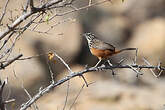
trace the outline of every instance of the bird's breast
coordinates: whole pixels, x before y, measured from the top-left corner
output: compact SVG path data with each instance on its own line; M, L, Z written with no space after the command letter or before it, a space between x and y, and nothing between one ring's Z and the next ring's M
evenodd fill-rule
M102 50L94 48L90 48L90 50L92 54L100 59L106 59L113 55L115 53L113 51L109 50Z

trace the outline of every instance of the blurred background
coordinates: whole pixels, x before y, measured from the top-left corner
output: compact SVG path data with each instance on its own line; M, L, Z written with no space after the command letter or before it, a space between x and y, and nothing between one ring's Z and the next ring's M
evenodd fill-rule
M58 24L50 32L49 34L39 33L27 30L22 36L16 44L13 54L19 53L23 53L24 57L26 57L44 53L50 50L54 50L60 56L68 63L73 71L80 71L84 69L87 64L89 67L94 66L98 60L95 56L92 56L89 50L86 39L79 35L86 32L91 32L97 35L98 38L103 40L116 46L117 49L121 49L127 47L133 47L138 48L138 54L137 63L143 65L144 63L143 58L145 58L153 65L157 65L160 60L163 66L165 59L165 42L165 0L125 0L122 4L122 0L113 0L112 3L108 2L79 11L62 16L56 17L52 21L39 26L37 29L41 31L47 30L52 24ZM159 79L153 76L149 69L142 70L143 75L137 78L136 73L129 69L115 69L115 77L112 76L111 70L87 73L85 76L88 83L95 82L88 87L85 87L76 102L72 108L74 110L78 109L79 110L161 110L165 109L164 105L165 103L165 82L163 76L164 72ZM19 107L22 102L27 101L28 97L22 88L22 82L24 86L32 96L38 92L40 87L45 88L51 81L48 65L50 65L55 77L56 81L66 76L68 72L64 65L55 57L55 61L49 61L46 55L37 58L23 61L18 61L1 71L1 79L8 78L9 82L8 87L6 87L4 97L9 98L14 98L17 100L13 103L8 105L9 110L10 109ZM63 84L38 100L37 103L39 110L51 110L62 109L64 105L67 92L67 83ZM77 77L69 81L70 83L69 94L66 109L69 109L82 86L84 82L81 78ZM131 64L132 60L135 56L135 51L131 51L127 52L124 52L115 56L111 57L111 62L115 64L124 58L128 59L123 62L123 64ZM8 14L11 10L15 10L15 14L20 13L21 5L25 3L25 1L19 0L15 0L9 2ZM87 0L77 0L73 5L78 8L88 5L89 1ZM65 12L68 8L57 9L56 12ZM102 0L92 0L93 4ZM3 7L3 1L0 6Z

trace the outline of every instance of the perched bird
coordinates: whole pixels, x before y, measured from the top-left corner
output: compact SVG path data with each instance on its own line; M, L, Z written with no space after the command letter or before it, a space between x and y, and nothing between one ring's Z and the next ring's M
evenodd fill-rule
M99 39L93 34L91 33L84 33L83 36L85 36L86 40L87 38L89 48L92 55L96 56L99 60L97 64L94 66L97 67L99 63L103 60L106 60L107 59L109 64L112 65L108 59L110 56L114 55L127 50L137 50L137 48L125 48L120 50L116 50L115 46L114 46Z

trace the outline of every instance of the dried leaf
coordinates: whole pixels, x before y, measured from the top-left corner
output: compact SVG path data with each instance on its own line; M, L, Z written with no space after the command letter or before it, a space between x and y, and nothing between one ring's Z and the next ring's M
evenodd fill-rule
M54 54L53 53L49 53L48 55L48 59L51 60L54 58Z

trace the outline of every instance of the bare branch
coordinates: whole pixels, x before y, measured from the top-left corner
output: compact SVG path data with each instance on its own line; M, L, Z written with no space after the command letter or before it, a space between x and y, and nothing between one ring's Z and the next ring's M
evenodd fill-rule
M6 54L10 52L10 54L12 50L14 47L16 42L20 35L22 35L25 30L26 32L26 30L31 24L34 20L38 18L41 14L38 14L37 16L33 18L33 19L23 26L23 27L19 32L18 34L17 32L17 36L16 34L14 41L11 46L11 47L7 49L0 55L0 59L2 59ZM13 31L4 42L0 49L1 49L5 46L8 41L12 36L14 33L15 35L15 31ZM3 60L3 62L4 62L4 61Z
M0 32L0 41L2 39L8 34L17 26L21 23L27 18L33 14L32 12L28 12L22 15L17 19L12 23L14 24L10 24L12 25L7 28L2 32Z
M54 78L54 74L48 62L47 62L50 74L51 78L51 83L54 83L55 82Z
M55 52L52 53L57 57L57 58L61 60L61 61L66 67L69 71L70 74L74 73L73 72L67 63Z
M81 76L84 81L86 85L87 88L88 86L88 84L84 76L82 74Z
M7 78L1 85L0 83L0 110L6 110L6 109L5 105L14 101L16 100L14 99L12 99L5 101L3 97L3 91L5 86L8 82L7 83ZM0 82L1 83L1 79Z
M5 39L1 47L0 46L0 50L4 47L12 36L15 32L12 32L8 37L6 40ZM1 58L0 57L0 59L1 59Z
M93 6L102 4L107 2L109 1L106 0L98 2L91 4L89 7L89 5L79 8L76 9L75 7L75 10L68 11L63 13L54 15L52 18L54 18L56 16L61 16L65 15L78 11L89 8ZM51 18L50 17L50 19L51 19Z
M64 1L62 0L52 0L42 5L37 8L34 8L32 11L28 12L22 14L24 15L22 15L18 18L10 25L2 32L0 32L0 40L2 39L13 30L21 23L26 19L30 17L32 15L38 12L42 12L40 11L44 12L45 10L49 10L55 8L63 7L67 5L69 5L73 2L69 3L71 2L67 3L63 3L63 5L58 6L57 4L61 3L62 2ZM80 8L77 10L73 10L66 12L65 12L61 14L57 14L53 17L51 18L54 18L56 16L60 16L64 15L77 11L88 8L92 6L102 4L108 1L106 0L92 4L89 6L85 6L81 8ZM53 7L53 5L55 5L56 3L56 6Z
M91 6L92 2L92 0L89 0L89 4L87 5Z
M68 100L69 93L70 81L71 80L68 80L67 87L67 89L65 101L64 105L63 110L65 110L66 105Z
M33 0L28 1L31 2L29 3L30 5L30 7L32 11L34 9L34 5Z
M0 18L0 25L2 21L4 16L5 16L6 12L6 9L9 2L9 0L6 0L6 2L3 9L2 14Z
M134 60L134 64L136 64L137 60L138 48L136 48L136 51Z
M24 55L20 54L18 55L12 59L7 61L3 63L1 63L0 70L3 69L14 62L15 61L19 59L19 58L23 56Z
M80 90L76 96L72 104L69 108L69 110L71 110L79 96L80 96L80 94L82 91L85 85L83 84Z
M50 10L54 8L58 8L68 6L72 7L72 10L68 11L66 11L63 13L57 13L53 16L50 19L48 16L48 21L54 18L54 17L61 16L68 14L85 9L87 9L93 6L105 3L106 2L111 2L111 0L105 0L94 3L92 3L92 0L89 0L89 5L87 6L82 7L78 8L74 7L72 3L72 2L76 0L68 0L71 2L67 2L67 0L49 0L48 2L42 3L39 6L35 7L33 3L33 0L26 0L26 4L24 8L24 13L18 17L15 21L12 19L13 20L12 24L8 25L4 31L0 32L0 40L7 36L7 37L1 45L0 50L4 47L14 33L15 36L14 43L13 42L11 48L7 49L8 50L2 53L11 53L12 49L14 46L16 41L20 35L32 25L30 24L37 24L32 28L30 29L33 31L40 32L42 31L37 31L35 30L37 26L41 23L45 23L44 16L46 12L47 14L47 10ZM29 97L29 99L26 103L21 106L20 110L25 110L33 104L41 97L47 93L51 91L51 90L67 81L68 81L67 93L63 110L65 110L68 99L69 89L69 83L70 79L71 79L78 76L82 77L85 83L82 87L80 91L76 97L73 103L70 107L70 109L71 109L85 85L88 87L88 83L83 75L86 73L93 71L112 70L112 74L114 69L123 68L127 68L132 70L138 74L136 75L141 75L140 70L143 69L159 69L160 71L159 75L154 74L155 77L159 77L161 73L161 72L165 70L165 68L160 65L156 66L148 65L150 64L144 65L140 65L136 64L137 50L136 51L136 55L134 60L134 64L130 65L124 65L118 64L120 65L114 65L104 66L104 65L97 67L85 68L84 70L77 72L73 72L69 65L64 61L62 57L60 57L56 52L52 52L65 66L69 72L67 76L60 80L56 82L55 83L53 73L49 65L49 69L51 74L51 83L45 88L41 90L35 95L32 97L24 87L22 87L26 93ZM42 54L25 58L19 58L23 56L22 54L21 54L12 59L7 61L1 62L0 69L3 69L12 63L17 60L25 60L29 59L36 58L42 55L47 55L48 53L45 54ZM68 19L61 22L58 22L52 26L42 33L48 33L51 29L57 25L66 21L68 21L71 19ZM29 22L26 21L24 26L22 27L19 25L22 23L29 18L31 18ZM3 103L8 103L13 101L6 101ZM28 10L28 6L30 6L30 11ZM43 15L42 18L38 16ZM7 6L8 5L4 6L7 7ZM0 22L2 21L1 19Z
M49 53L44 53L46 54L41 54L28 57L20 58L17 60L29 60L35 58L37 58L44 55L47 55Z
M17 80L20 81L21 87L24 91L30 100L32 97L28 91L24 86L24 83L22 79L18 77L14 69L13 71L14 75ZM38 108L35 102L34 105L35 106L33 106L35 110L38 110Z
M138 69L140 68L138 68L136 69L130 65L128 65L136 74L137 72L137 77L140 75L144 75L137 70Z
M10 103L15 102L15 99L11 99L4 102L4 104L6 104Z
M88 6L91 6L92 2L92 0L89 0ZM87 9L88 11L88 8Z
M74 20L76 19L68 18L66 19L65 19L54 24L49 27L51 28L49 28L44 31L34 30L39 23L36 24L34 28L30 29L27 29L34 32L35 32L47 34L49 34L49 31L53 29L54 27L63 23L71 21L72 22L76 21ZM42 20L42 19L41 18L41 20Z
M1 86L0 89L0 108L1 110L5 110L5 107L2 95L3 95L3 91L5 84L5 80L2 85L0 85Z
M81 71L77 72L73 72L73 73L68 75L62 79L56 82L57 83L52 83L48 86L40 91L31 99L24 104L23 105L20 109L21 110L25 110L29 107L41 97L45 94L49 92L54 88L73 78L79 76L81 76L86 73L94 71L110 70L120 68L125 68L132 69L133 66L133 68L146 69L144 68L149 69L156 69L160 68L161 70L165 70L165 68L163 67L154 66L138 65L115 65L109 66L101 65L103 66L95 67L87 68Z
M12 23L14 24L12 24L6 28L3 32L0 33L0 41L2 39L16 27L26 19L32 15L38 12L43 11L44 11L44 9L49 7L56 3L58 3L62 0L52 0L50 3L52 4L49 4L49 1L48 3L44 5L39 8L38 7L36 11L36 9L29 12L25 13L22 15L17 19Z
M28 7L29 3L29 0L26 0L26 3L23 10L25 12L27 12Z
M153 75L154 76L157 78L160 76L163 70L162 71L159 67L161 67L160 62L157 67L159 68L156 69L161 70L157 76L156 73L151 69L149 69ZM151 66L151 64L144 58L143 57L144 62L149 66Z

